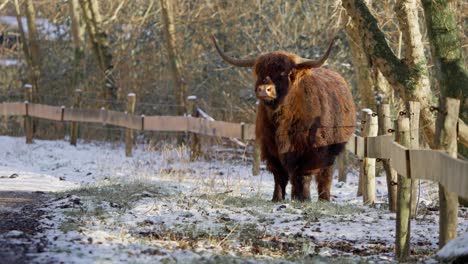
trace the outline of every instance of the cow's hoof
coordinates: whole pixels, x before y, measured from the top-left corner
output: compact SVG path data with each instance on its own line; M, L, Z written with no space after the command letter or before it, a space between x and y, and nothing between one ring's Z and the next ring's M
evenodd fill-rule
M284 199L281 197L273 197L271 201L276 203L277 202L282 202Z
M296 201L303 202L311 201L310 197L299 196L296 196L292 197L292 200Z

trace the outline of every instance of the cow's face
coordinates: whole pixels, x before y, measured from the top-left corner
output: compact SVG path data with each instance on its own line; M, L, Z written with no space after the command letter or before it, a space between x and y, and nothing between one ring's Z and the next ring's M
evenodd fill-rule
M270 105L281 101L288 92L291 80L290 81L291 72L295 69L295 64L288 54L280 52L274 52L259 56L256 61L254 68L254 72L256 77L255 90L256 97L263 102Z
M317 60L305 59L290 53L280 51L268 53L255 58L243 59L237 59L230 57L223 53L217 44L216 40L213 35L213 42L219 54L226 62L239 67L253 67L256 76L255 91L257 98L266 104L274 107L279 104L287 93L293 78L292 74L296 70L315 68L320 67L325 62L329 55L334 42L334 38L330 43L329 47L323 56Z

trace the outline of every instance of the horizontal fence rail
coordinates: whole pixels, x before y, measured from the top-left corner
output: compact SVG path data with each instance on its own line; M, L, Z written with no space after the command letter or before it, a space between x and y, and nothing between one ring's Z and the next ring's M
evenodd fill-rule
M198 134L217 137L236 138L243 140L255 140L255 126L251 124L243 124L218 121L212 121L202 118L175 116L141 116L102 109L78 109L37 104L10 102L0 103L0 115L9 116L28 116L51 120L97 123L107 124L142 131L157 131L190 132ZM412 150L395 143L393 134L374 137L361 137L353 134L345 148L360 158L369 158L390 159L391 166L401 175L412 178L432 180L442 184L451 191L463 197L468 198L468 162L453 158L441 151L433 150Z
M190 132L208 136L232 138L238 138L244 140L251 140L255 139L254 130L254 125L248 124L233 123L221 121L212 121L200 118L177 116L142 116L135 115L103 109L79 109L51 106L39 104L9 102L7 103L0 103L0 114L6 116L28 116L57 121L97 123L144 131L160 131L183 132Z
M468 162L450 157L449 155L442 151L434 150L412 150L395 143L393 135L386 135L374 137L363 137L352 135L346 146L346 149L360 158L369 158L390 159L391 166L396 170L398 174L411 178L431 180L442 184L451 191L456 193L461 196L468 197Z

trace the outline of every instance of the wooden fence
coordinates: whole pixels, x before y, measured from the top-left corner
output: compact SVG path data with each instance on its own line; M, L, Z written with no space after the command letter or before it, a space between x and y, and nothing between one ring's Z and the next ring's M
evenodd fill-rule
M47 105L15 102L5 102L0 104L0 114L6 116L27 116L58 121L76 122L99 123L105 125L110 125L142 131L161 131L184 132L190 132L203 135L218 137L237 138L244 140L254 140L254 125L224 122L222 121L210 121L205 119L199 118L180 116L153 116L135 115L103 109L81 109L51 106Z
M206 119L187 116L153 116L135 115L103 109L78 109L37 104L13 102L0 103L0 115L7 116L27 116L57 121L94 123L107 124L140 131L158 131L189 132L208 136L230 138L236 138L242 140L255 140L254 131L256 127L252 124L234 123L219 121L211 121ZM352 136L346 145L346 149L360 158L369 158L390 159L391 166L401 175L412 178L425 179L439 182L452 191L463 197L468 197L468 162L453 158L441 151L431 150L412 150L395 143L393 134L371 137Z

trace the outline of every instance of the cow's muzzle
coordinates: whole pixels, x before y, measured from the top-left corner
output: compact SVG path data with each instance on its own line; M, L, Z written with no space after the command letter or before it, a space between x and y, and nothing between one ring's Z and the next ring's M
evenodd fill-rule
M277 95L276 93L276 89L274 84L265 84L257 87L256 91L256 95L258 99L264 100L268 100L267 101L276 99Z

